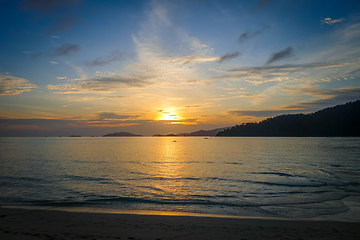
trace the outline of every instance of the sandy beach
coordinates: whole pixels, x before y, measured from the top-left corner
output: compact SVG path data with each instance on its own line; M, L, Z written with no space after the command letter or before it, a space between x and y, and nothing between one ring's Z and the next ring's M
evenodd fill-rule
M0 207L0 239L9 240L34 240L45 239L49 240L78 239L102 240L119 239L151 239L155 240L176 239L240 239L244 240L257 239L292 239L296 240L307 239L355 239L360 236L360 223L356 223L321 221L305 221L247 218L234 218L187 216L145 215L133 214L118 214L87 212L72 212L59 210L49 210L10 208Z

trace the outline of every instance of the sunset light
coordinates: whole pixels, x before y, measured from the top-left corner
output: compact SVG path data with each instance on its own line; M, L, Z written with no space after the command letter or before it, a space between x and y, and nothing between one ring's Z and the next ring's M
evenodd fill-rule
M360 99L360 77L358 69L360 63L359 30L359 1L334 1L325 8L321 1L300 1L296 7L292 1L276 1L268 0L250 1L220 0L208 1L174 1L152 0L99 2L74 0L62 1L15 0L2 2L0 10L0 16L6 24L2 27L2 52L0 58L0 136L48 136L71 135L75 132L85 136L100 135L121 131L148 136L156 134L164 135L222 128L250 122L258 122L280 114L310 113L328 107Z
M177 116L170 113L166 114L165 114L158 120L173 121L178 121L180 118Z
M0 0L0 179L0 239L145 239L208 240L269 239L357 239L360 234L360 0L148 0L124 1L68 0Z

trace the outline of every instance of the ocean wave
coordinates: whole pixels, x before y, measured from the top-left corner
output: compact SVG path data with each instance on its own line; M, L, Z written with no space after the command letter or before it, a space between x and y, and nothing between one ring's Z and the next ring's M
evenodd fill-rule
M263 175L275 175L283 177L303 177L305 176L298 175L294 175L286 173L278 172L251 172L248 174Z
M237 162L224 162L223 164L237 165L243 165L243 163Z
M112 183L113 179L107 178L96 177L84 176L68 175L63 175L64 180L65 179L68 179L78 181L85 181L98 182L111 181Z
M58 201L46 200L39 200L28 202L27 203L31 205L44 206L87 206L89 205L106 206L106 204L123 204L144 204L167 205L196 205L209 206L232 207L240 208L253 207L281 206L311 204L329 202L327 201L341 200L351 195L347 194L330 193L325 195L320 195L315 198L313 197L309 197L305 199L291 198L286 198L280 199L276 198L272 199L263 199L260 201L248 201L245 197L243 200L239 199L231 201L224 201L222 196L220 199L213 196L211 199L207 199L202 196L201 198L181 199L165 198L155 199L136 197L109 197L85 200L83 201L72 201L62 200Z

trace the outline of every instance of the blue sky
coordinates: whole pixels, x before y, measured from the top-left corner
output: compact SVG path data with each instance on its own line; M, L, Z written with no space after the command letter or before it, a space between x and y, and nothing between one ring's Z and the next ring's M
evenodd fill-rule
M26 0L16 1L0 1L1 34L0 75L0 128L3 136L30 136L79 134L84 135L101 135L111 132L127 131L144 135L176 133L230 126L241 123L258 121L281 114L313 112L328 107L360 99L360 1L314 1L292 0L226 1L206 0L144 1Z

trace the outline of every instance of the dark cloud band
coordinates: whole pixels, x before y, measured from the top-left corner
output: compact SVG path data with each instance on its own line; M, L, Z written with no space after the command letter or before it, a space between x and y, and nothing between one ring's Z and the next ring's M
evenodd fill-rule
M241 53L237 51L237 52L232 53L228 53L220 58L218 62L218 63L222 63L224 61L230 60L239 56L240 54L241 56Z
M265 64L265 65L269 65L273 63L274 62L289 58L293 57L295 56L294 51L292 47L287 47L287 48L278 52L273 53Z

